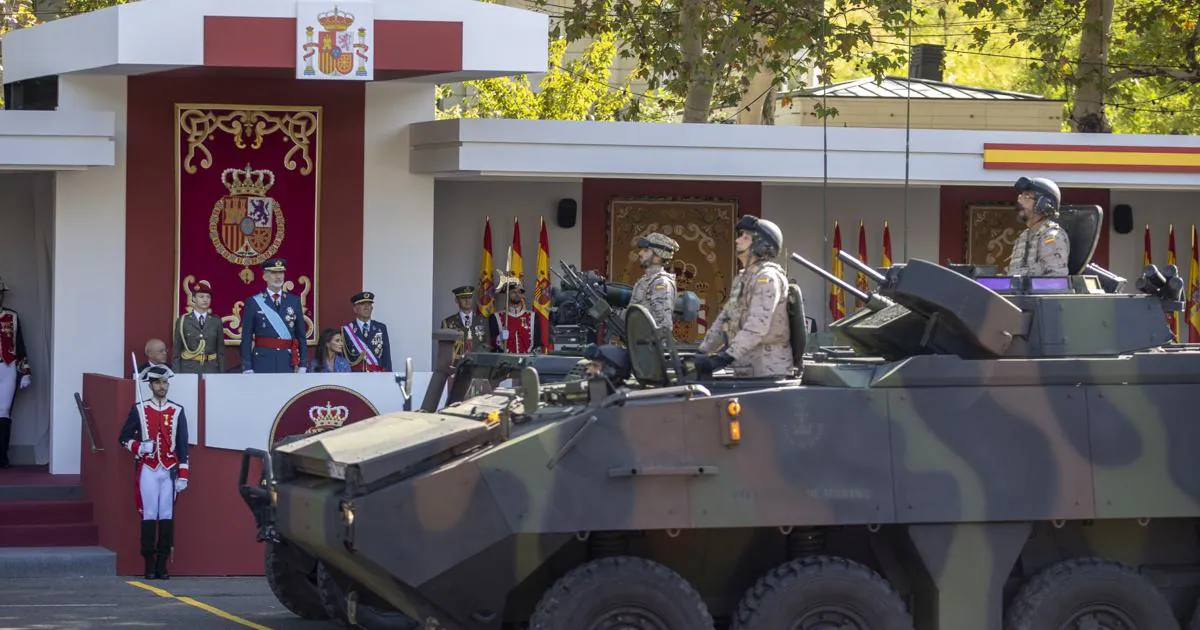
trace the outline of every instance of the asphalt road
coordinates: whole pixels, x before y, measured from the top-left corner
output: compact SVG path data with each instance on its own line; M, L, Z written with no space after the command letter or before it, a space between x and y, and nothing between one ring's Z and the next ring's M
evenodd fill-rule
M194 578L172 578L167 581L109 577L104 578L30 579L0 579L0 628L7 630L75 630L126 627L142 629L163 628L185 628L189 630L246 628L292 630L315 630L335 627L331 622L305 621L291 614L276 601L263 577ZM143 584L156 590L145 589L137 584Z

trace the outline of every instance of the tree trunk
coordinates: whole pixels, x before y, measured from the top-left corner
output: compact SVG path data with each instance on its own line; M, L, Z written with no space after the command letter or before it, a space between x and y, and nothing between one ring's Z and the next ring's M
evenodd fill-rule
M1085 15L1079 50L1079 60L1073 80L1075 90L1070 118L1070 124L1073 131L1083 133L1111 133L1111 126L1106 116L1104 106L1110 80L1107 63L1111 23L1114 0L1085 0Z
M768 68L759 66L749 78L748 86L738 102L737 124L774 124L774 109L775 91L772 87L777 75ZM761 49L765 49L767 45L767 37L764 33L756 37L755 44Z
M683 123L706 123L710 112L715 83L715 78L704 58L704 35L702 23L703 0L684 0L680 5L679 21L684 72L687 79L687 88L683 119Z

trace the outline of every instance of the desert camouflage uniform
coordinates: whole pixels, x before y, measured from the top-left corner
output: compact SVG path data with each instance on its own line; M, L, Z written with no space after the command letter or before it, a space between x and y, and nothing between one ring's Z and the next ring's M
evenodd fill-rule
M1008 275L1041 276L1068 276L1068 258L1070 247L1068 234L1056 223L1048 218L1036 225L1023 231L1014 242L1012 253L1007 270Z
M716 320L709 328L698 350L705 353L716 353L724 349L734 360L732 367L738 377L786 376L793 365L787 309L787 277L781 266L774 262L760 261L749 266L734 281L730 296Z
M674 275L664 270L663 265L651 265L646 270L644 275L633 285L630 304L639 304L647 308L659 330L670 331L673 325L672 318L674 304L676 297L676 287Z

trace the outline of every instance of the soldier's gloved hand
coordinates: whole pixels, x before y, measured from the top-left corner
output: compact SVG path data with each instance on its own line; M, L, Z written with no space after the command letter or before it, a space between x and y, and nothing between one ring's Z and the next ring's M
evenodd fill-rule
M185 478L177 478L175 481L175 489L177 493L182 492L187 489L188 485L188 480Z
M297 369L297 373L306 373L307 368L303 366L299 366Z
M244 369L243 374L251 374L255 372L251 369L249 370L245 370Z
M19 389L25 389L31 385L31 376L27 374L22 376L19 385Z
M733 362L733 358L724 351L714 355L706 355L695 358L696 369L698 374L711 376L716 371L725 367Z
M153 452L154 448L154 442L142 442L139 447L138 454L149 454Z

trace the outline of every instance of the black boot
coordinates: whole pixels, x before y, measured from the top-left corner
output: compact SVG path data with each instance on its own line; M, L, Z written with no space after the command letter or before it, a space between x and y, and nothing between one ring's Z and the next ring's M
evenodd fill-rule
M167 568L167 562L170 556L173 545L173 519L158 520L158 539L155 569L155 578L167 580L169 576Z
M158 521L152 520L141 520L141 554L144 559L144 579L154 579L155 539Z
M9 467L8 453L11 433L11 418L0 418L0 468L4 468Z

